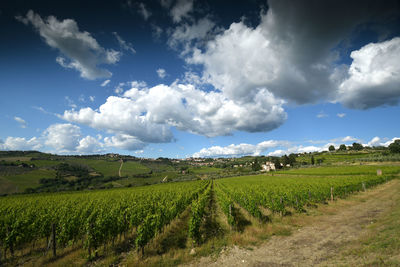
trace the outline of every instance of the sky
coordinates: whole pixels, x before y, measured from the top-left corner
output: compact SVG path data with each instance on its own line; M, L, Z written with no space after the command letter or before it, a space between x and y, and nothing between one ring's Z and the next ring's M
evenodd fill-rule
M278 155L327 150L330 145L359 143L370 146L387 146L400 136L400 1L344 1L272 0L268 1L174 0L131 1L40 1L4 0L0 4L0 150L33 150L61 154L90 154L117 153L149 158L224 157L238 157L246 155Z

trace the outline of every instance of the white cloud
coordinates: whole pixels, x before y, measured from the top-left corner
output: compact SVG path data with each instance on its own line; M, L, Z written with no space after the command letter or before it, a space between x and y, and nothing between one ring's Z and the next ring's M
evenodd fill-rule
M362 47L361 49L354 51L350 55L353 61L348 71L348 78L341 83L339 90L339 95L338 100L346 106L350 108L362 109L366 109L384 105L398 105L400 98L400 38L396 37L388 41L377 43L371 43Z
M85 96L82 94L81 94L78 99L78 101L83 102L85 102Z
M121 48L132 53L133 54L137 53L136 52L136 50L134 49L132 44L123 40L117 32L113 32L113 33L117 40Z
M89 154L94 153L99 153L104 151L103 146L104 145L95 138L90 136L87 136L79 140L79 144L75 149L77 152L86 154L89 153Z
M160 3L162 7L167 9L171 7L170 6L172 5L172 0L160 0Z
M241 144L232 144L224 147L218 146L214 146L207 148L203 148L191 156L196 157L238 157L248 155L260 155L264 153L269 156L279 156L288 155L294 153L304 153L328 151L330 146L332 145L337 149L340 143L347 143L356 141L360 143L360 140L350 136L336 138L329 141L308 141L306 142L319 143L326 143L320 146L312 145L307 146L302 144L300 145L294 145L294 142L274 140L270 140L259 143L255 145L243 143ZM368 144L364 144L364 146L383 146L387 147L397 139L400 139L396 137L383 143L382 138L374 137ZM279 147L280 148L272 151L270 150L275 147Z
M337 113L337 117L342 118L344 118L346 115L346 113Z
M270 149L274 147L284 147L285 149L281 148L267 153L268 156L277 156L288 155L292 153L306 153L320 151L328 151L329 145L336 145L332 143L328 143L323 146L305 146L301 145L293 146L291 142L286 141L268 140L255 145L249 144L237 144L239 145L232 144L228 146L224 147L217 146L213 146L209 148L204 148L197 152L193 154L193 157L236 157L248 155L253 155L258 156Z
M138 3L138 9L139 15L140 13L145 20L146 20L150 19L149 18L152 14L146 7L144 3L140 2L142 3Z
M173 6L170 12L171 17L172 15L173 22L177 23L181 22L182 19L188 17L190 12L193 10L193 0L177 0L176 4Z
M160 38L163 32L163 30L160 26L153 24L151 24L152 34L153 38L157 40Z
M95 96L89 96L89 100L92 102L94 102L95 98Z
M124 91L123 86L127 85L124 83L119 83L118 85L114 90L114 91L116 94L120 94Z
M347 136L343 138L339 141L346 142L359 142L360 140L354 137L350 136Z
M383 143L381 143L381 145L387 147L392 143L395 141L400 139L400 137L395 137L390 140Z
M283 141L267 140L269 141L264 141L255 145L242 143L237 145L232 144L228 146L223 147L219 146L213 146L209 148L204 148L197 152L193 154L193 157L236 157L248 155L259 155L263 152L270 148L288 144L288 141Z
M120 53L112 49L106 49L100 46L97 41L93 38L89 32L79 30L78 26L75 20L71 19L66 19L59 21L55 16L50 16L44 21L40 15L36 14L30 9L25 17L17 16L16 19L27 25L32 24L49 46L58 50L66 57L57 56L56 60L61 66L79 71L81 77L92 80L100 78L107 78L111 76L111 72L97 66L104 64L114 64L119 61ZM69 59L68 63L65 57Z
M367 145L371 147L378 146L382 145L381 144L381 140L380 138L376 136L377 137L372 138L368 143Z
M0 150L36 150L40 149L54 153L65 154L65 153L74 154L84 154L103 153L108 148L114 148L134 151L144 148L147 144L132 136L124 134L117 134L114 136L104 138L99 134L95 137L82 135L80 127L69 123L62 124L52 124L44 131L40 137L34 137L30 139L19 137L7 137L5 141L0 140Z
M77 106L74 102L69 96L65 96L65 101L66 101L68 106L74 109L78 107Z
M91 136L83 136L80 127L75 125L67 123L68 124L53 124L48 127L43 133L42 138L42 142L56 153L78 153L87 154L100 153L104 151L104 144L100 140L95 138Z
M123 88L121 87L116 87L114 91L116 94L121 94L123 92Z
M167 74L165 70L165 69L160 68L156 70L157 74L159 77L159 78L163 79L165 78Z
M75 151L78 146L79 146L79 142L81 138L81 132L79 127L75 125L69 124L53 124L48 127L44 132L45 138L45 144L53 148L57 151L62 153Z
M64 112L63 118L71 122L81 123L94 128L107 130L116 133L121 133L133 136L144 142L168 142L172 140L171 126L176 127L180 130L207 136L229 135L238 130L251 132L268 131L278 127L286 118L286 114L282 109L283 102L274 98L267 90L261 90L248 102L233 101L225 97L222 93L213 91L207 92L197 89L191 85L174 83L170 86L164 85L158 85L151 88L133 88L127 91L121 97L110 96L104 104L96 111L90 108L84 108L78 111L71 110Z
M324 118L329 116L324 112L322 111L318 113L316 117L319 118Z
M364 145L372 147L377 146L382 146L387 147L396 140L399 139L400 139L399 137L395 137L389 140L386 139L388 138L383 138L383 139L377 136L373 138L366 144L364 144Z
M0 142L0 149L5 150L37 150L41 148L42 147L38 138L34 137L30 139L29 140L21 137L7 137L5 141L4 142Z
M137 150L141 149L147 145L135 137L129 135L123 134L117 134L116 136L108 137L104 138L104 140L105 146L119 148L119 149L130 150Z
M20 117L16 116L15 115L14 120L17 121L19 123L21 128L26 128L27 126L27 124L25 120Z
M111 80L108 79L104 81L100 86L103 87L107 86L110 82Z
M100 106L98 110L94 110L90 108L84 108L77 111L72 110L64 112L63 118L69 121L84 124L97 129L105 130L126 135L133 136L144 142L168 142L172 140L172 135L168 127L164 125L159 125L150 121L143 112L144 112L143 108L138 103L128 98L122 97L110 96L104 104Z
M328 144L322 147L312 146L305 146L299 145L301 146L296 146L290 147L285 150L276 150L271 152L266 155L271 156L279 156L288 155L292 153L307 153L321 151L327 151L330 144Z

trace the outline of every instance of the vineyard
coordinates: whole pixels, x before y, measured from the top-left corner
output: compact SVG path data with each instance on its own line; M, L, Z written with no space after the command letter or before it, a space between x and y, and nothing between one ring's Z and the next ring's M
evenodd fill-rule
M167 230L169 225L174 221L184 220L186 226L187 248L200 246L207 241L204 237L204 221L212 206L208 204L216 199L216 208L221 211L219 219L230 225L229 231L237 231L243 213L264 224L269 222L273 216L284 216L294 212L305 212L308 208L340 198L344 198L357 191L362 191L392 179L400 172L400 166L373 166L363 165L357 166L308 168L284 172L274 175L258 175L209 180L169 183L142 187L70 193L26 195L4 197L0 199L0 232L1 262L13 264L17 260L35 252L39 254L52 254L54 258L60 250L73 246L80 247L88 260L97 259L109 248L114 248L123 241L128 242L130 250L136 251L139 258L146 257L146 248L160 235Z

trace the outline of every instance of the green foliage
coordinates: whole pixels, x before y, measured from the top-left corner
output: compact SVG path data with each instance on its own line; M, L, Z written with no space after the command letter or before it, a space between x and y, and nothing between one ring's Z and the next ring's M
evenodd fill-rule
M252 169L253 171L257 171L261 170L261 167L259 163L257 158L255 158L254 163L252 165Z
M346 145L344 144L342 144L340 145L338 150L341 151L346 151L347 149Z
M201 242L201 236L200 229L205 211L206 204L207 204L210 198L210 197L212 185L210 182L210 184L204 192L199 196L197 200L193 201L191 208L191 216L189 220L189 230L188 234L190 238L191 238L198 244L202 243Z
M261 206L266 208L274 212L285 213L285 207L290 207L300 212L304 210L305 205L323 202L330 198L330 187L334 188L335 197L343 197L352 192L362 190L364 184L367 188L384 182L393 178L395 174L400 172L400 166L348 166L344 168L338 167L326 168L328 167L298 169L298 172L293 171L281 172L283 174L287 173L296 174L296 176L285 175L275 176L262 175L237 177L217 180L215 182L215 187L218 188L217 195L223 202L222 206L225 213L229 202L223 194L227 195L245 209L253 216L263 221L264 217L259 208ZM376 175L376 168L382 169L384 175L380 176Z
M94 192L14 196L2 198L0 202L0 240L6 240L0 244L5 249L15 248L50 236L52 223L56 224L56 230L57 242L64 246L83 239L86 247L95 251L99 246L132 229L137 227L138 235L136 241L138 247L144 247L157 232L185 209L199 192L203 192L208 183L203 181L193 181L195 182L179 183Z
M330 145L328 149L330 150L328 151L332 151L330 152L335 151L335 147L332 145Z
M274 158L273 162L274 162L275 169L277 170L282 168L282 166L281 166L279 158Z
M393 143L392 143L388 146L390 147L388 147L391 153L400 153L400 139L395 140Z
M293 153L289 155L289 164L292 165L295 163L296 163L296 156L297 158L296 154L293 154Z
M27 188L31 188L38 187L40 179L45 178L51 178L55 177L55 170L39 169L35 169L28 172L20 174L14 175L4 176L0 176L0 194L9 193L20 192L18 193L24 192Z
M354 142L352 145L352 149L358 151L362 150L363 148L362 144Z

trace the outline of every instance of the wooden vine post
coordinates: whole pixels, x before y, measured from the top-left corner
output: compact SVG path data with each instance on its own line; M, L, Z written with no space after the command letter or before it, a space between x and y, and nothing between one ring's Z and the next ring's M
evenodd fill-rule
M362 184L363 191L365 192L366 191L366 187L364 181Z
M332 186L330 190L331 194L331 201L335 201L334 200L333 190L334 190Z

